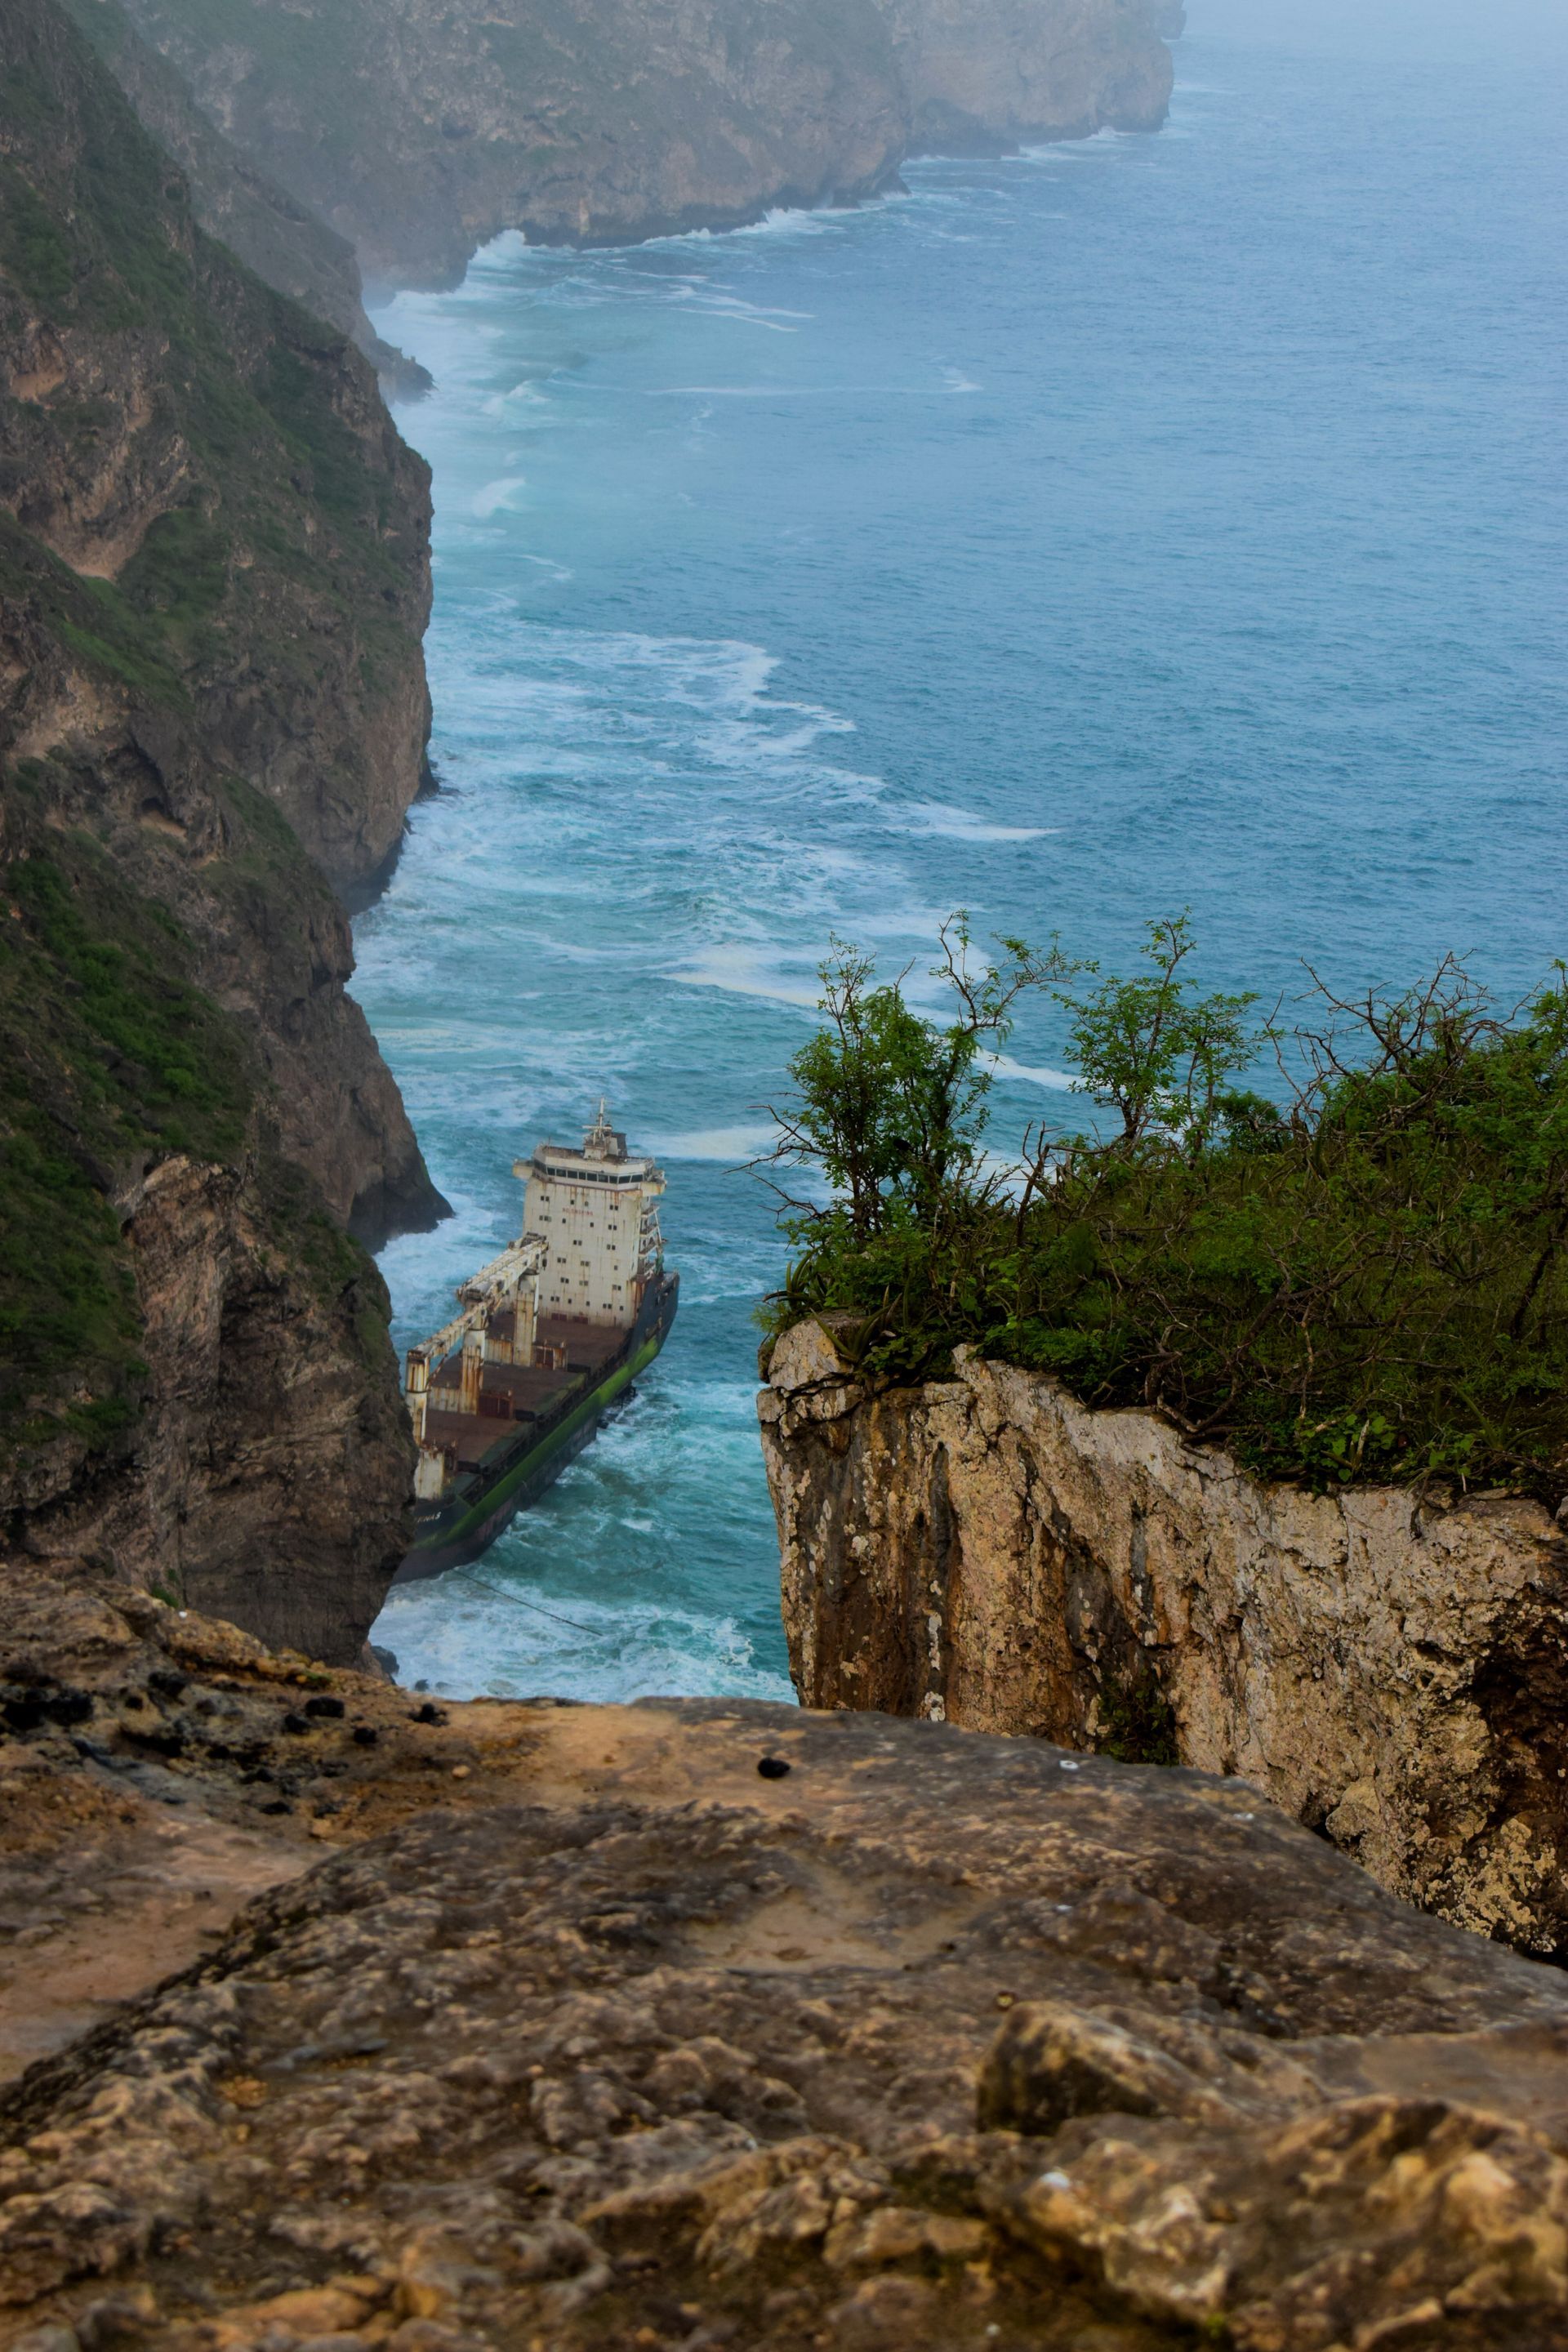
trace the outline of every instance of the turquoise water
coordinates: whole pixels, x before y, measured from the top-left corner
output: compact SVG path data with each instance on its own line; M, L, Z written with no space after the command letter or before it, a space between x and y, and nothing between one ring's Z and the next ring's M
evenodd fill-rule
M1502 990L1522 990L1568 945L1564 898L1564 110L1568 43L1546 11L1445 16L1429 6L1288 11L1197 3L1169 131L995 161L921 164L900 199L588 257L494 246L454 294L398 299L378 323L435 371L437 393L401 421L435 466L438 595L429 646L442 796L419 809L393 887L358 927L359 988L457 1220L384 1254L404 1337L444 1318L451 1284L517 1228L516 1152L582 1124L600 1092L669 1171L666 1229L684 1294L675 1337L633 1402L476 1571L395 1593L380 1623L405 1676L449 1692L786 1692L773 1526L753 1432L753 1305L782 1265L766 1196L740 1172L812 1013L815 966L833 932L919 965L945 909L1115 961L1149 917L1191 906L1212 982L1294 992L1306 957L1343 985L1411 978L1452 947ZM1002 1142L1039 1115L1070 1117L1052 1020L1037 1014L1016 1035L994 1101Z

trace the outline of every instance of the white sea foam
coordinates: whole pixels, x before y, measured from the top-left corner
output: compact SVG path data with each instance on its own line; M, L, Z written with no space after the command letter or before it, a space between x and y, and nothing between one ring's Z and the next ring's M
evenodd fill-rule
M1006 1055L988 1055L984 1057L993 1071L1000 1076L1024 1081L1058 1091L1076 1091L1079 1084L1072 1074L1047 1066L1026 1065Z
M819 236L841 228L844 224L854 219L858 208L825 206L811 209L773 208L761 220L726 234L747 238Z
M821 993L820 982L797 977L794 971L782 969L753 949L734 945L717 945L700 951L689 963L671 972L671 978L688 986L719 989L729 993L758 997L780 1003L816 1010Z
M509 390L493 394L479 403L480 412L487 416L504 419L509 411L521 405L550 409L553 404L550 396L537 382L526 381L515 385Z
M974 842L1016 842L1039 838L1058 828L1000 824L957 807L939 803L922 802L905 812L899 812L900 819L920 834Z
M779 332L793 333L798 331L798 323L810 320L811 313L755 305L736 295L714 288L705 279L688 279L670 289L670 298L681 301L700 313L764 327Z
M746 1696L791 1703L795 1695L783 1676L758 1666L751 1643L731 1617L636 1602L605 1605L574 1591L565 1599L515 1574L494 1552L468 1575L455 1573L424 1583L395 1588L378 1621L375 1638L395 1653L404 1686L424 1684L439 1696L518 1698L566 1692L577 1699L614 1704L662 1694ZM626 1535L642 1532L629 1516L621 1521Z
M742 1124L655 1137L649 1146L661 1159L702 1160L738 1165L752 1160L772 1143L775 1131L770 1124Z
M520 476L507 476L491 481L475 495L471 502L471 512L479 520L488 520L500 511L509 509L515 494L527 487L526 478Z

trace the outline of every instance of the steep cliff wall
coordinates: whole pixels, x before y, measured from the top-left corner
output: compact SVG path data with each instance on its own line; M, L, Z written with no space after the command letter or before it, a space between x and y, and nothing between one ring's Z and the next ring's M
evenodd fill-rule
M761 1402L763 1445L781 1533L784 1617L796 1686L808 1706L879 1708L1243 1776L1364 1864L1385 1886L1458 1923L1560 1959L1568 1952L1568 1538L1537 1505L1484 1497L1450 1508L1400 1489L1353 1489L1325 1497L1254 1481L1221 1453L1192 1446L1152 1414L1086 1411L1049 1379L969 1359L952 1381L869 1398L841 1366L829 1334L807 1322L779 1340Z
M0 1522L13 1545L101 1552L123 1576L230 1610L257 1630L342 1657L358 1647L402 1543L410 1462L379 1276L343 1227L372 1237L440 1212L394 1084L352 999L349 927L328 881L363 878L394 848L419 773L426 712L419 636L426 604L427 479L386 420L369 365L334 333L262 286L195 227L183 182L52 0L13 0L0 83Z
M212 121L249 157L356 246L368 278L391 283L455 282L477 246L508 227L546 243L605 243L757 218L770 207L853 200L891 184L910 145L995 146L1025 135L1078 135L1109 122L1151 128L1163 120L1171 65L1147 0L339 0L303 6L294 0L126 0L143 36L175 62Z
M26 2L7 23L6 209L0 217L1 331L10 395L0 411L0 505L78 573L112 584L122 603L153 628L213 751L269 797L334 884L360 884L392 854L420 779L429 715L420 641L428 614L428 471L392 427L369 366L327 327L258 282L195 226L184 182L68 26Z
M911 148L918 152L993 152L1028 140L1077 138L1108 126L1127 130L1157 129L1165 119L1173 71L1149 0L879 0L892 34L910 119Z
M269 285L338 328L372 361L389 396L414 397L431 387L428 373L374 333L364 310L359 268L353 247L233 148L202 112L175 67L138 35L117 0L65 0L73 19L103 58L153 140L177 163L188 184L196 220Z

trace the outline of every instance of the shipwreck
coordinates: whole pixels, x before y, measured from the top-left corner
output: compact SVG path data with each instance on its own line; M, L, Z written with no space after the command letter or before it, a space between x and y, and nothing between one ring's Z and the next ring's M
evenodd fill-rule
M399 1581L436 1574L479 1557L519 1511L535 1499L592 1438L605 1411L657 1356L671 1328L679 1298L679 1276L665 1269L657 1204L666 1187L663 1171L609 1125L604 1102L580 1148L544 1141L512 1171L526 1185L521 1237L458 1287L458 1313L437 1332L406 1351L405 1393L417 1444L414 1541L396 1573Z

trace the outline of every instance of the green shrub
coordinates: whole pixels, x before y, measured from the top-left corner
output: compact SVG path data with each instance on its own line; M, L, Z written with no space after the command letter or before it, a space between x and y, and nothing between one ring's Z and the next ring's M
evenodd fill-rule
M1060 955L1028 960L1016 945L960 998L948 1029L921 1021L844 950L824 972L830 1026L796 1057L774 1166L815 1168L835 1188L830 1200L784 1196L797 1255L765 1318L775 1331L810 1311L840 1310L847 1346L873 1381L915 1381L943 1370L956 1345L1058 1376L1086 1403L1153 1407L1194 1438L1223 1443L1253 1469L1323 1489L1359 1478L1503 1487L1560 1500L1568 1473L1568 974L1504 1017L1449 960L1423 989L1344 1004L1323 993L1319 1027L1246 1034L1246 998L1196 996L1182 970L1192 943L1184 920L1151 929L1148 971L1085 987ZM1085 1092L1121 1123L1119 1134L1033 1135L1010 1178L983 1174L984 1100L973 1092L960 1102L958 1148L934 1157L900 1119L1004 1032L1019 987L1050 986L1068 1013ZM1267 1042L1300 1077L1281 1102L1230 1085ZM849 1112L879 1102L868 1147Z

